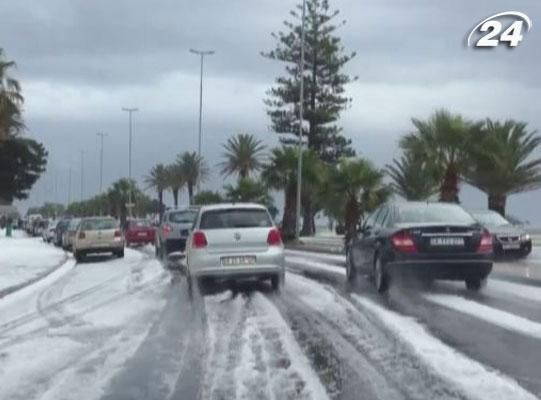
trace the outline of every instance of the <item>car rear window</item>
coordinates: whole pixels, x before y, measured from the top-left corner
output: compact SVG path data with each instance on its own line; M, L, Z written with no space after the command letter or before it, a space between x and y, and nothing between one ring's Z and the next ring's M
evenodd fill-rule
M117 225L116 221L112 219L94 219L90 220L86 220L82 221L81 226L81 230L89 231L96 230L105 230L116 229Z
M171 212L169 216L169 221L175 223L189 224L193 223L197 215L197 211L193 210L183 210L185 211Z
M260 209L243 209L235 208L233 209L228 209L212 210L204 212L201 217L200 229L206 230L211 229L246 228L263 227L272 227L272 222L266 210Z
M151 227L151 222L147 220L133 220L135 221L130 221L130 227L133 228L147 228Z
M465 224L472 225L476 223L472 216L459 206L455 204L431 203L426 204L403 204L398 207L397 220L398 223L434 223L457 224Z

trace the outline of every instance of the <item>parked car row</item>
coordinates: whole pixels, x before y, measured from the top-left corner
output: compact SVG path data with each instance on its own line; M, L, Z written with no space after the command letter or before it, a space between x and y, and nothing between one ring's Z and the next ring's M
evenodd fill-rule
M69 216L48 223L47 229L43 230L42 234L43 240L73 253L78 262L82 261L90 254L110 253L120 258L124 257L124 249L126 245L140 245L153 243L155 239L154 228L148 220L136 219L128 221L124 230L120 226L119 222L111 217L96 217L74 218Z

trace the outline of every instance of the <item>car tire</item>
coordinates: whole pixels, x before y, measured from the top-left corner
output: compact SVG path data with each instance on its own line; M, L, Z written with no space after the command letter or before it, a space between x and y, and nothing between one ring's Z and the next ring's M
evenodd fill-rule
M376 256L374 262L374 281L376 289L380 293L384 293L388 291L389 285L389 278L385 266L382 262L379 256Z
M275 292L279 292L282 288L285 282L285 276L281 274L278 274L271 277L271 282L272 290Z
M346 274L347 282L352 284L355 280L357 275L357 271L354 265L351 252L348 248L348 250L346 254Z
M77 262L78 263L82 263L84 260L84 254L78 251L75 251L74 254L75 259Z
M124 258L124 249L118 251L114 254L119 258Z
M478 291L487 285L486 284L487 280L480 277L476 277L472 278L469 278L465 280L466 288L471 291Z

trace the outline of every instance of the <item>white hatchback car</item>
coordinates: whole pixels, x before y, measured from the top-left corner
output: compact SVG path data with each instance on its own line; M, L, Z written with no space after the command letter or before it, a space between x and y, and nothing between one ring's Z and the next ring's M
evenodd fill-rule
M117 221L110 217L93 217L82 219L74 236L73 247L73 252L75 257L78 262L82 261L86 255L93 253L111 253L120 258L124 257L125 240L121 230Z
M279 290L285 280L285 261L284 248L279 230L274 224L267 209L261 205L248 203L209 205L201 207L195 221L186 246L186 273L190 292L193 281L197 282L199 278L240 279L249 278L270 279L274 291Z

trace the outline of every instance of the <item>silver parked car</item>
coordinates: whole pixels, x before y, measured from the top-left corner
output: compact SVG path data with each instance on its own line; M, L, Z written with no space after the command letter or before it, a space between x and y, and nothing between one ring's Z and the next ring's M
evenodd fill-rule
M182 209L172 209L165 212L161 223L155 234L155 239L156 255L161 258L165 258L172 253L179 253L184 254L187 240L199 210L199 207L189 207Z
M231 279L254 278L270 279L274 290L278 290L285 282L285 263L284 248L279 230L274 224L267 209L263 205L245 203L202 206L200 210L186 246L186 273L190 292L192 287L192 282L196 282L201 278L216 278Z

